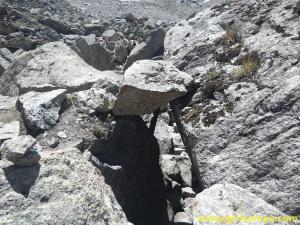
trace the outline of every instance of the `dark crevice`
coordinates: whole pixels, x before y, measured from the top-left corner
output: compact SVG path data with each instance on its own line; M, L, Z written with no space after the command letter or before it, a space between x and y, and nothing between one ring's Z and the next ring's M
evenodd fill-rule
M140 117L117 117L115 125L110 132L107 137L97 140L90 149L91 153L99 160L98 165L105 178L106 182L110 185L119 203L123 209L129 221L136 225L164 225L168 224L166 187L165 189L162 172L159 165L159 145L153 134Z

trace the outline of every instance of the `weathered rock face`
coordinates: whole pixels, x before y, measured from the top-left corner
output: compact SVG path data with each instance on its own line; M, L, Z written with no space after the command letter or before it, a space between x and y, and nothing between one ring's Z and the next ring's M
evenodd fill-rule
M190 85L193 79L187 74L179 71L171 64L161 61L142 60L137 62L126 71L124 75L124 80L123 82L115 104L113 110L114 115L141 115L151 113L157 109L163 107L171 101L185 94L186 92L186 86Z
M7 95L15 95L30 91L44 91L62 88L66 89L69 91L84 90L90 88L98 79L113 79L116 75L113 71L100 72L87 64L72 50L64 44L59 42L54 42L42 46L36 50L23 54L16 59L10 68L1 76L0 81L3 86L0 92Z
M0 155L5 158L12 162L16 166L32 166L38 164L39 159L40 161L40 156L37 150L36 144L37 140L30 136L19 136L6 141L1 145L0 151Z
M189 146L199 181L207 188L217 183L226 181L240 186L249 190L286 213L293 214L299 214L299 200L292 196L299 196L299 176L298 169L300 165L299 156L299 117L300 65L297 56L300 50L299 33L299 14L295 13L292 6L296 6L296 1L290 1L278 2L269 0L262 4L257 1L232 1L205 9L191 19L179 23L169 31L166 38L165 47L168 53L166 57L182 70L191 73L200 86L192 100L181 116L190 140Z
M24 122L27 127L29 132L35 133L42 130L46 130L54 126L58 120L63 101L65 100L66 94L66 89L59 89L48 92L29 92L19 97L19 106Z
M158 29L153 31L152 31L149 35L146 41L141 43L134 48L128 57L128 58L125 65L124 66L124 70L125 70L130 67L133 63L139 60L148 59L150 59L157 55L162 54L164 50L164 46L165 32L163 29Z
M215 185L205 190L201 193L197 195L193 202L193 211L194 223L192 223L196 225L209 224L212 222L202 222L197 219L202 216L221 216L225 217L230 215L231 216L239 216L243 215L248 216L271 216L275 217L284 216L286 215L277 209L260 198L248 191L236 185L226 183ZM261 225L266 223L260 222L256 223ZM224 224L224 221L215 224ZM241 224L241 222L236 222L233 224ZM280 224L286 224L288 223L281 222Z
M91 224L112 225L129 224L121 208L117 202L109 186L105 184L104 179L100 172L87 161L83 159L79 150L73 148L54 151L45 151L41 152L41 158L39 165L28 167L20 167L12 166L4 161L0 161L0 179L1 193L0 202L1 210L0 215L1 223L6 224L70 224Z

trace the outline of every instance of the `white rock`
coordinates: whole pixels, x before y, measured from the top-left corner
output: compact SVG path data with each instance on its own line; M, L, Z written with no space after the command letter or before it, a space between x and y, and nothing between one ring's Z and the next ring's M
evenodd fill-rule
M66 133L61 131L62 132L58 132L57 135L57 137L64 139L68 138L67 134Z
M61 108L63 102L65 98L66 90L64 89L52 90L54 91L40 93L36 92L29 92L19 97L20 108L21 110L22 116L27 127L28 128L33 131L44 130L48 129L55 125L59 118L59 112Z

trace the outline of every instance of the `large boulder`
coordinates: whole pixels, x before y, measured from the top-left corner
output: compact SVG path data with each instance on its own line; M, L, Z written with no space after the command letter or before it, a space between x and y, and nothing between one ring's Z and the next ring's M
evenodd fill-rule
M59 118L61 108L66 96L66 89L58 89L48 92L29 92L19 97L19 107L25 124L30 132L34 133L43 130L49 129L55 125Z
M41 159L38 165L27 167L20 167L12 166L4 161L0 160L0 184L1 188L0 193L0 220L2 224L66 224L87 224L112 225L129 224L124 213L116 200L110 187L105 184L104 178L97 168L83 158L79 149L67 149L52 151L45 151L41 152Z
M30 166L38 164L39 159L40 161L40 156L37 150L36 144L37 140L30 136L19 136L6 141L1 145L0 152L1 157L3 157L14 163L15 166Z
M128 57L126 62L124 66L124 70L128 69L133 63L139 60L148 59L150 59L158 55L163 53L164 49L164 41L166 34L162 27L151 32L147 38L146 42L143 42L139 44L133 49Z
M192 224L199 225L207 225L212 223L213 218L222 219L219 221L215 220L214 224L218 224L219 225L227 223L238 224L249 224L245 221L237 221L241 217L245 217L245 219L250 219L251 217L260 217L261 220L264 217L273 218L277 218L287 216L274 207L252 193L236 185L225 183L223 184L217 184L205 190L196 196L196 197L193 201L193 211L194 223ZM260 221L257 219L254 224L261 225L266 224L266 222ZM278 224L287 224L289 223L279 222ZM211 218L210 222L207 217Z
M33 51L22 54L15 60L7 71L0 77L1 88L0 93L13 96L30 91L46 91L55 89L64 88L70 91L79 91L89 89L98 79L105 79L110 80L117 76L113 71L107 71L101 72L85 63L76 53L63 43L59 42L51 42L53 43L46 44Z
M299 33L299 18L290 7L295 5L296 1L288 0L272 5L273 0L267 0L263 6L258 0L248 1L240 1L234 0L224 2L224 4L206 8L192 18L181 22L169 30L165 42L165 46L167 54L166 58L186 72L191 73L200 87L194 96L193 100L182 114L182 119L186 133L188 142L196 173L200 184L207 188L217 183L224 182L236 184L252 192L269 203L286 213L299 215L300 209L299 198L294 198L300 194L299 183L300 152L299 143L300 132L299 125L300 103L300 64L297 58L300 50ZM230 52L220 61L219 54L219 48ZM240 51L231 54L239 44ZM250 10L255 4L255 15Z
M112 112L116 115L141 115L151 113L157 109L163 107L171 101L187 93L186 86L191 85L192 79L188 74L181 72L175 68L172 64L162 61L143 60L135 63L125 72L123 82L115 104Z
M85 37L81 37L72 47L72 49L76 51L79 55L79 56L83 58L85 62L99 70L103 71L104 70L109 70L113 69L113 52L111 52L102 44L98 41L97 42L95 33Z

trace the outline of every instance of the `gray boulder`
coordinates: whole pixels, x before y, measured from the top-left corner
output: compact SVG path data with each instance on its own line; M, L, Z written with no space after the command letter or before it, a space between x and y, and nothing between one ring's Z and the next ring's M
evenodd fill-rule
M46 91L61 88L67 89L69 91L80 91L89 89L98 79L105 79L109 80L116 75L114 72L110 71L101 72L85 63L76 53L63 43L59 42L51 42L53 43L46 44L33 51L21 54L13 63L10 68L0 78L0 82L2 86L0 93L13 96L30 91Z
M21 131L21 126L20 121L22 120L20 115L16 108L16 104L18 99L17 97L1 96L0 94L0 143L3 141L19 135Z
M128 69L133 63L139 60L147 59L151 59L155 56L163 53L164 49L164 41L166 33L163 29L159 28L151 32L147 38L146 42L143 42L137 45L131 52L124 66L124 70Z
M58 120L60 111L62 104L65 99L66 95L66 89L59 89L48 92L29 92L19 97L19 107L24 121L26 125L30 132L37 132L41 130L45 130L50 128L54 126Z
M235 216L237 217L242 215L247 217L252 216L262 216L274 217L285 216L285 214L281 212L277 209L260 198L248 191L236 185L225 183L223 184L217 184L205 190L196 196L193 202L193 211L194 223L192 224L199 225L207 225L212 223L210 221L202 222L200 218L204 216L215 216L220 217L224 219L229 216ZM254 224L262 225L267 223L261 222L257 222ZM243 224L242 220L234 223L235 224ZM222 224L227 221L221 221L217 224ZM275 224L279 224L288 224L283 222L282 222L281 222Z
M0 77L4 72L9 66L10 64L10 62L5 59L0 55Z
M0 151L0 155L10 161L14 163L15 166L31 166L37 164L40 159L40 156L35 146L37 142L37 140L30 136L19 136L6 141L1 145Z
M191 85L192 79L188 74L181 72L175 68L172 64L162 61L143 60L138 62L137 62L125 72L121 89L113 109L113 113L116 115L142 115L151 113L157 109L163 107L171 101L185 94L186 92L186 86Z
M166 176L175 181L183 185L190 186L192 186L192 164L190 159L186 152L184 152L180 155L169 155L165 154L161 155L161 158L160 163L162 171Z
M66 24L62 22L55 19L48 17L46 17L42 19L41 18L40 23L41 23L47 26L52 28L59 33L64 34L66 34L70 32L70 27Z
M113 68L113 53L108 50L98 41L96 41L96 36L93 34L90 35L85 37L81 37L72 47L72 49L76 51L80 57L84 59L85 62L99 70L103 71L104 70L112 70Z
M104 225L108 224L115 225L130 225L124 213L116 200L110 187L105 182L104 178L97 168L83 158L81 152L76 148L67 149L52 151L45 151L41 152L41 159L38 165L27 167L22 167L10 166L2 160L0 162L0 184L1 188L0 193L0 217L1 223L6 225L29 224L95 224Z

